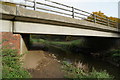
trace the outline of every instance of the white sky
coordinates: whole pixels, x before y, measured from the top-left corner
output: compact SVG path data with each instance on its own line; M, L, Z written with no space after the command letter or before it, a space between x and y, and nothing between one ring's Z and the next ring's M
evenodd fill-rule
M101 11L107 15L108 16L118 17L118 3L120 0L51 0L54 1L58 2L68 5L73 6L82 10L84 10L90 12ZM17 2L21 2L25 0L11 0ZM36 0L39 1L44 1L42 0Z

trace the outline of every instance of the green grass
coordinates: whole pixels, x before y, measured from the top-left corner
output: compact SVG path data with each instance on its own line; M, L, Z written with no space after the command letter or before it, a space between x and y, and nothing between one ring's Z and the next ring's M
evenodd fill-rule
M38 43L43 44L49 48L50 47L52 47L60 49L64 51L68 51L72 52L69 50L75 49L75 48L80 46L81 44L82 46L81 41L81 40L65 41L50 41L42 39L35 39L31 38L31 44L34 43Z
M31 42L32 42L36 43L34 42L41 43L53 44L56 45L54 44L61 45L66 45L75 44L76 45L81 43L81 40L77 40L69 41L50 41L42 39L35 39L31 38Z
M83 80L87 79L85 80L89 79L93 80L91 79L100 80L107 80L105 79L113 80L113 77L110 75L105 71L97 71L93 68L91 72L83 72L85 71L81 69L76 67L69 63L65 61L63 61L63 66L62 67L63 71L64 71L68 74L64 77L66 78L69 78L73 80Z
M2 49L0 50L2 53L2 63L3 67L2 71L3 73L2 74L2 78L29 78L32 76L29 74L30 73L26 71L22 66L22 62L20 61L20 57L22 57L18 55L17 50L9 49Z

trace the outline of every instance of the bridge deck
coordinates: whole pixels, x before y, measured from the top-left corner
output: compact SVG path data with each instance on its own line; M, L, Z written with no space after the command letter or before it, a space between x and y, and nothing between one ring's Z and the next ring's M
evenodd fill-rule
M89 36L93 36L110 37L120 37L118 30L118 29L111 27L95 23L86 21L85 20L81 20L68 17L66 17L62 16L49 13L42 12L38 11L35 11L31 10L16 6L16 7L9 6L5 5L0 5L1 6L3 7L1 8L0 9L0 14L2 14L2 19L9 20L15 21L14 22L14 30L12 30L16 33L33 33L37 34L42 33L47 34L57 34L58 31L59 34L70 35L76 35ZM33 25L34 26L30 27L29 26L25 24L28 24L29 22L29 25ZM35 27L35 25L39 25L39 28ZM30 32L28 28L32 29L35 31L30 30ZM39 29L38 31L34 30L36 29L34 28ZM49 26L54 26L54 28L52 28ZM27 26L21 27L22 26L25 25ZM49 25L47 26L45 28L45 25ZM57 31L54 33L54 32L56 29ZM18 25L19 23L19 28L18 29ZM45 33L45 31L49 31L47 32ZM20 22L18 21L21 21L21 23ZM16 23L16 27L15 25ZM74 27L74 31L73 29ZM59 32L60 30L60 34ZM63 34L62 32L63 30ZM49 28L46 28L47 27ZM41 31L42 30L44 31ZM53 33L52 32L53 30ZM21 26L20 25L21 24Z

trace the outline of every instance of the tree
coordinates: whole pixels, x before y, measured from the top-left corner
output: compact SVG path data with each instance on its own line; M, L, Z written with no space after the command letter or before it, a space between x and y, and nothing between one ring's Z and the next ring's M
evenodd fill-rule
M116 27L118 22L119 23L120 23L120 19L115 17L110 17L106 16L103 12L99 11L97 12L92 12L93 14L94 15L90 15L87 19L91 20L92 21L93 21L95 17L93 16L96 16L96 23L103 24L103 25L107 25L108 27L108 25L112 27Z
M0 4L5 5L11 6L15 7L17 5L13 3L0 1Z

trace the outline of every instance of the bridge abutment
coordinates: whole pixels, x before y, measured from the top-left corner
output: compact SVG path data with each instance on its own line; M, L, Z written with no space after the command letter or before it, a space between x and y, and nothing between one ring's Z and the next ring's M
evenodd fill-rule
M0 36L1 34L0 38L1 42L0 40L2 48L15 49L17 49L19 54L20 52L20 41L21 35L19 34L14 34L11 32L0 32Z
M0 32L0 36L1 34L0 38L0 42L1 42L0 46L3 48L11 49L15 49L19 52L17 53L20 54L27 52L29 50L30 36L29 34L15 34L11 32Z
M29 48L30 44L30 34L21 34L21 45L20 50L21 54L24 53L25 53L29 50L30 46Z

